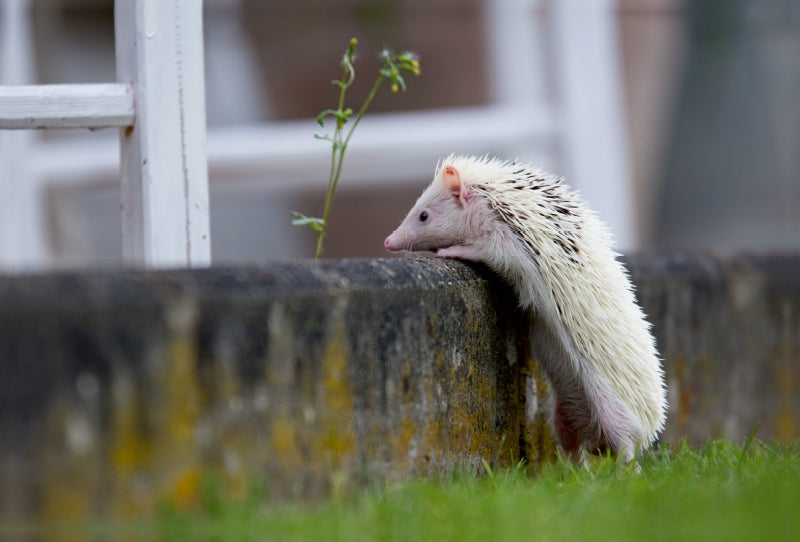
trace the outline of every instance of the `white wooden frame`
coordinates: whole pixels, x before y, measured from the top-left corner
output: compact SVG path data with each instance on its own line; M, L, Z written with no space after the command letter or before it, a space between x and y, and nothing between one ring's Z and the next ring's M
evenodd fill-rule
M0 129L120 127L120 140L123 228L123 257L127 264L147 268L208 266L210 262L204 78L201 0L115 0L115 28L118 83L96 85L0 86ZM16 3L7 13L22 9L23 0L3 0Z
M123 127L132 125L135 117L134 104L134 90L132 84L114 83L108 84L14 86L0 87L0 128L9 129L74 128L87 128L94 129L110 127Z
M618 39L617 18L617 0L554 0L552 4L555 34L554 39L560 61L556 74L561 105L559 123L565 157L565 174L571 183L577 184L583 194L603 220L609 223L618 250L629 250L639 247L641 241L637 233L634 192L630 161L624 102L623 80Z
M427 176L437 157L450 152L491 152L536 162L566 176L578 187L603 219L609 222L620 250L637 247L616 35L616 0L489 0L485 3L492 105L476 108L367 116L348 152L348 186L396 182L399 171L409 180ZM125 125L122 133L125 221L125 257L128 262L147 267L205 265L210 259L204 123L190 125L203 117L202 57L191 58L200 38L200 1L116 0L119 82L105 86L106 98L116 95L117 103L105 106L74 90L51 88L50 103L75 101L74 119L67 121L50 113L48 122ZM208 164L217 179L242 179L259 190L293 191L319 187L320 172L326 170L329 151L309 136L313 122L294 122L218 128L208 135ZM30 185L74 184L114 176L119 166L112 141L34 141L0 146L0 154L12 155L10 175L23 176ZM0 226L17 219L28 236L25 246L36 244L36 221L43 222L43 204L3 212L3 169L9 169L0 155ZM3 100L20 100L8 87L0 87L0 128L4 127ZM130 105L122 89L132 89L135 119L126 121ZM159 116L160 108L191 113L187 116ZM0 270L4 269L3 237L0 230ZM551 83L557 87L555 99L544 91ZM49 266L43 251L37 269ZM80 86L93 97L101 89ZM27 146L29 159L15 150ZM0 0L25 4L30 0ZM11 39L5 30L0 40ZM146 59L157 56L155 65Z
M210 264L210 246L206 149L205 94L201 0L115 0L115 27L118 81L134 83L137 113L132 129L121 129L121 154L123 221L123 256L125 260L148 267L203 266Z

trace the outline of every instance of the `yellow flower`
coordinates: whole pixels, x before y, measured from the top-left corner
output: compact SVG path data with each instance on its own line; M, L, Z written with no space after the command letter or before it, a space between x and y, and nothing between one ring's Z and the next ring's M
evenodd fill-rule
M397 85L396 83L391 85L391 91L394 93L398 92L399 88L398 83Z
M357 44L357 40L354 36L352 39L351 37L350 44L351 46L355 46Z

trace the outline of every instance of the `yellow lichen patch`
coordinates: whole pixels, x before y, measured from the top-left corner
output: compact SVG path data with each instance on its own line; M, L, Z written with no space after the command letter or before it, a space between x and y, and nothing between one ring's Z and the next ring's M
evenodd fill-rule
M154 453L158 458L158 477L162 480L167 480L167 487L157 487L157 494L173 498L177 506L193 506L198 497L199 485L202 472L194 440L194 432L201 410L201 393L196 370L197 355L195 342L190 334L177 333L168 344L166 355L161 392L165 408L154 435Z
M178 508L184 510L196 509L199 504L201 495L201 486L203 475L203 471L198 467L191 467L177 473L169 489L169 496L172 503Z
M327 430L320 439L317 440L317 448L322 452L323 456L328 458L334 466L341 464L345 455L354 449L353 439L344 425L335 419L328 419Z
M127 473L143 467L150 460L150 449L141 432L141 413L131 389L131 384L123 377L118 377L113 387L113 407L111 415L111 443L110 458L112 468L119 473L123 472Z
M445 354L443 350L439 348L434 365L434 368L438 370L442 368L445 362Z
M302 455L297 443L297 437L294 425L291 421L284 419L278 419L273 422L271 432L271 442L275 456L276 464L285 472L289 474L299 472L303 465L303 460Z
M196 372L197 351L191 327L195 313L189 303L168 315L172 327L166 347L158 353L152 351L151 358L141 360L153 370L155 380L143 389L133 385L132 375L118 374L113 384L110 459L113 484L111 508L115 517L121 519L135 518L152 512L158 500L166 499L181 507L192 506L197 502L202 469L195 443L196 425L201 412L201 392Z
M170 342L167 354L165 397L167 404L167 421L171 440L181 442L188 442L192 437L194 426L199 413L200 401L200 392L195 370L196 354L194 342L189 337L179 337Z
M324 385L326 401L329 407L335 411L340 412L352 409L352 397L347 380L347 361L344 340L342 333L336 333L330 342L324 357L324 365L325 369L324 378Z
M152 505L153 496L144 491L134 491L135 479L152 463L152 443L146 439L142 432L144 415L134 390L130 375L116 375L112 385L112 411L110 417L110 445L109 458L113 483L111 497L113 513L117 518L126 519L141 515Z
M449 412L449 427L452 451L472 457L491 458L495 452L496 445L500 438L495 432L492 422L492 415L484 409L495 403L497 392L494 383L478 365L485 362L484 357L473 351L466 351L461 364L452 364L450 374L453 391L451 396L454 400Z
M164 352L163 364L158 374L161 378L156 387L147 391L148 399L138 398L128 377L120 376L114 386L114 410L112 414L112 439L110 455L114 481L113 506L115 516L122 519L136 517L149 512L160 498L170 499L180 506L188 506L196 500L200 468L194 441L195 426L200 413L200 390L195 368L197 358L195 344L188 333L177 333L168 344ZM141 405L148 405L148 411L143 411Z
M323 375L323 400L324 407L321 412L321 421L324 428L321 435L315 442L316 457L327 459L334 468L345 463L355 448L355 438L352 420L353 400L347 373L347 356L344 325L341 318L336 318L337 326L331 335L323 359L324 368Z
M439 464L444 452L448 447L446 446L441 424L439 418L435 416L427 419L425 426L422 432L422 436L420 448L420 452L424 459L434 468Z

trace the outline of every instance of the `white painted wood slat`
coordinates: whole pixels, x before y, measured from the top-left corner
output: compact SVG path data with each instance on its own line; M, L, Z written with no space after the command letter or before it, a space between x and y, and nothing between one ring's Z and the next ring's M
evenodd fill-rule
M36 139L36 134L31 132L13 132L2 131L0 135L0 272L20 272L33 269L41 269L46 262L48 254L44 236L45 223L42 219L45 203L41 196L42 190L37 178L31 175L30 166L38 161L30 154L31 145ZM33 49L31 11L31 0L2 0L0 4L0 85L23 85L32 83L33 72Z
M134 98L132 85L114 83L110 84L8 86L0 86L0 129L65 128L102 128L112 126L128 126L134 123Z
M372 187L428 177L437 160L450 153L496 153L509 159L524 158L504 150L517 145L536 155L532 162L551 169L556 167L548 147L555 136L557 128L551 107L531 106L491 106L373 114L365 116L351 142L342 178L343 186ZM311 119L216 128L207 133L207 152L210 177L218 182L238 183L243 179L257 179L259 190L284 191L324 189L330 162L330 145L311 137L320 127ZM96 183L103 179L115 179L119 164L114 151L118 144L115 140L96 141L93 137L91 142L58 139L39 142L34 150L39 158L31 166L35 175L47 179L48 185L69 185L77 183Z
M118 82L133 84L136 98L136 115L133 126L120 130L122 188L123 256L128 264L147 268L194 267L210 265L210 253L207 164L206 159L206 127L202 25L202 2L198 0L115 0L115 27Z
M563 127L566 175L611 229L617 250L628 251L637 248L639 244L635 223L633 190L627 145L621 69L619 62L616 22L617 0L559 0L552 3L554 24L553 42L560 60L556 70L562 104L560 123Z

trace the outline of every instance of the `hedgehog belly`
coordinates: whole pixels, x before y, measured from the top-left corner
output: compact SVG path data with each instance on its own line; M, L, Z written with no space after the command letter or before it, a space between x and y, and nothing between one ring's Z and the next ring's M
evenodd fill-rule
M623 455L632 460L636 445L645 445L641 423L634 414L631 408L613 389L609 383L579 349L569 331L557 318L538 308L530 307L532 315L531 342L534 352L550 382L554 396L553 425L562 448L569 454L575 455L581 447L593 453L608 448Z
M592 453L609 449L624 455L627 460L633 459L636 446L643 443L640 424L629 407L594 370L585 360L581 361L580 375L572 373L562 365L555 367L551 360L543 363L544 370L550 380L553 390L554 398L553 424L560 444L566 452L575 455L581 447Z

